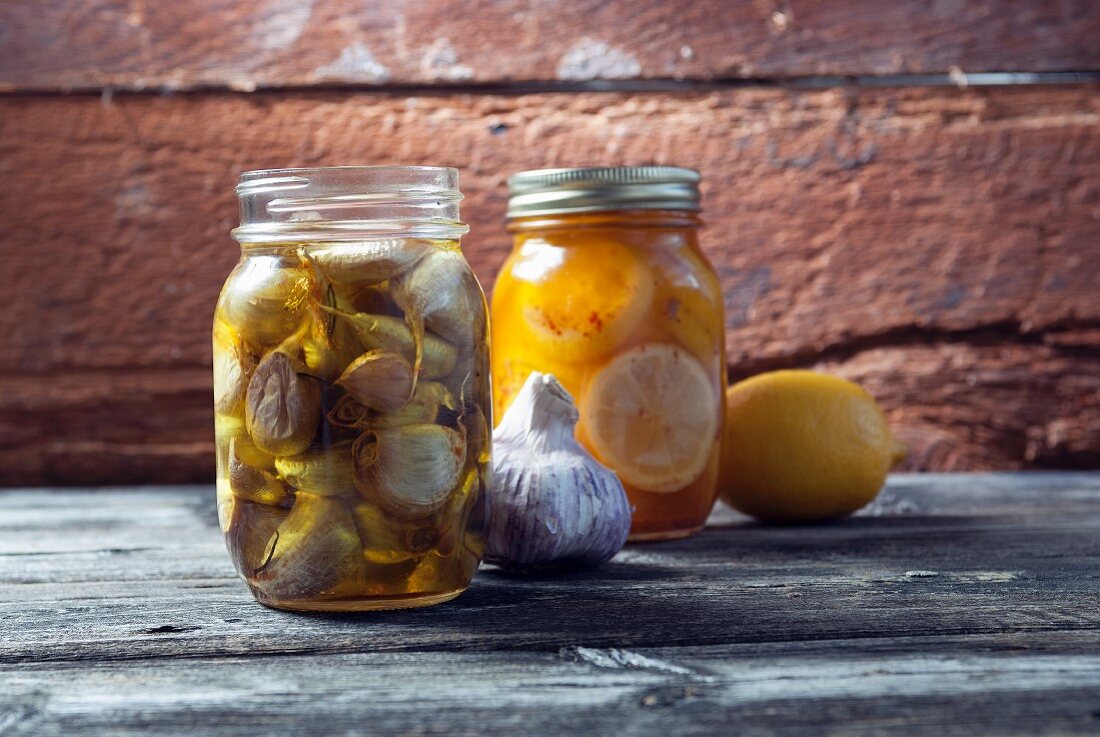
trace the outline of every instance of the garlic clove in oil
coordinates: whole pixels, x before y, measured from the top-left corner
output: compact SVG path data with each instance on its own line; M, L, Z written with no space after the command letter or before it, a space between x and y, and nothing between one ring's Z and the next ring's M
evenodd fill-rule
M277 478L267 471L248 464L241 456L241 449L249 444L246 438L234 438L229 442L228 477L231 491L235 497L259 504L289 508L293 502L293 493Z
M313 597L331 590L341 582L358 576L362 567L361 543L352 514L343 500L298 493L293 507L277 529L269 555L248 580L262 600L269 599L284 602Z
M215 414L215 433L219 445L226 444L231 450L231 454L248 466L268 471L274 471L274 456L258 448L249 436L242 412L241 417L219 414Z
M322 305L322 309L347 321L353 326L365 348L397 352L413 362L419 349L421 355L420 374L429 380L448 376L454 369L457 359L457 351L453 345L432 334L416 337L404 321L391 316L349 312L341 309Z
M346 391L348 395L367 408L381 412L393 412L404 406L412 396L414 388L414 375L412 365L399 354L380 350L372 350L360 356L347 366L335 383Z
M256 446L272 455L295 455L309 448L320 422L321 392L317 379L299 372L294 360L285 353L276 350L269 353L257 366L250 381L246 397L246 423L249 434Z
M485 306L481 291L460 250L436 249L426 255L412 268L392 281L392 293L394 300L404 313L414 333L423 332L423 326L452 343L469 342L472 326L483 325Z
M392 278L407 270L434 248L430 241L403 238L362 241L349 248L345 245L333 245L313 248L309 252L327 278L342 285L372 285Z
M330 424L337 427L351 429L368 427L371 412L368 408L361 404L349 395L344 394L327 413L327 419Z
M242 272L230 282L233 286L221 296L219 307L220 313L231 328L256 352L275 346L293 333L302 322L309 301L310 281L305 269L289 266L280 257L255 257L242 266Z
M296 335L293 350L285 351L300 356L310 374L329 382L334 381L349 363L363 352L363 347L352 325L323 310L321 306L336 307L351 307L349 303L323 273L313 256L304 248L299 248L298 255L303 267L311 277L311 301L307 308L308 319Z
M256 361L230 329L219 321L214 330L214 339L215 343L213 355L215 411L225 414L238 414L242 407L249 379L256 365Z
M419 381L411 399L403 406L392 413L374 412L349 395L342 396L328 413L329 423L338 427L356 429L389 428L415 424L437 423L443 410L455 410L457 405L453 396L444 384L432 381Z
M353 481L354 471L350 448L347 444L321 449L311 449L299 455L280 457L275 460L275 467L280 477L297 490L323 497L354 496L356 492Z
M289 509L238 499L234 499L225 537L226 544L237 570L247 579L270 557L276 537L276 531L289 514Z
M420 424L386 429L367 430L353 444L353 456L356 470L355 483L361 497L402 518L411 519L427 516L442 507L459 483L466 453L465 441L462 434L450 428L432 424Z
M493 434L493 482L488 499L488 534L485 560L507 569L520 571L545 567L588 566L605 563L623 547L629 533L632 512L622 485L615 473L598 462L573 437L579 415L571 396L552 375L532 372Z
M412 397L406 404L394 412L386 413L373 413L368 417L364 426L372 428L390 428L417 424L436 423L443 409L456 410L455 398L443 384L431 381L420 381L417 385Z
M333 320L330 316L317 309L317 316L310 321L308 330L303 334L301 344L301 354L309 374L329 382L336 381L348 364L363 352L363 347L353 329L346 322Z
M385 565L413 560L430 550L439 537L439 531L429 519L425 523L411 526L407 523L394 520L391 515L375 505L363 501L354 506L353 511L364 551L364 558L369 563Z

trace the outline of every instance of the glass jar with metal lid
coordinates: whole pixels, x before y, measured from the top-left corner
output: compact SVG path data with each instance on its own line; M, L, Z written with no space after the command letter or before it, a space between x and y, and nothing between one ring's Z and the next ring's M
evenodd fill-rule
M218 512L232 561L259 601L273 607L300 610L363 610L421 606L451 599L468 587L484 547L484 495L489 475L490 412L487 311L484 296L458 245L467 228L459 219L458 171L434 167L340 167L245 172L237 188L242 224L232 234L241 244L241 259L225 283L214 314L213 346Z
M715 501L725 382L723 298L715 271L699 247L699 175L695 170L657 166L536 170L510 177L509 227L515 244L497 279L492 300L494 406L498 420L533 369L554 374L576 398L580 412L578 438L599 460L617 472L635 509L631 533L632 540L673 538L690 534L702 527Z

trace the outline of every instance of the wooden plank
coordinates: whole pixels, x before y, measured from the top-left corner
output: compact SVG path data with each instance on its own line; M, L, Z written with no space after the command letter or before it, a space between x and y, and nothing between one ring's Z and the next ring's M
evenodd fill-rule
M211 371L205 367L145 371L52 371L45 382L38 374L4 377L5 398L0 404L0 483L29 478L44 479L60 484L140 483L154 481L185 483L210 480L214 461Z
M1097 630L1097 533L1100 526L1100 474L995 476L896 476L873 506L849 521L814 527L759 527L728 511L714 520L715 527L690 540L630 547L605 568L570 575L515 579L486 569L453 604L423 610L332 616L301 616L261 608L233 575L216 526L212 490L203 487L88 492L0 491L0 620L12 635L0 641L0 664L251 655L424 651L556 651L563 647L653 647L1013 633L1024 635Z
M1089 0L991 0L932 3L908 0L870 5L854 0L793 4L712 0L672 3L649 0L606 2L583 0L570 3L478 0L457 11L452 3L285 0L178 0L170 3L141 0L8 0L0 9L0 84L10 90L126 89L220 87L248 90L267 87L331 85L448 85L477 83L568 82L593 79L715 79L836 75L1100 69L1100 51L1094 41L1100 31L1100 10Z
M864 650L864 642L778 643L764 647L723 646L634 650L619 648L567 648L555 653L361 653L333 656L244 657L119 663L0 667L0 709L7 710L9 733L43 735L98 735L187 734L220 735L295 734L321 722L331 734L357 733L368 725L371 734L511 735L522 725L523 734L714 734L750 731L754 734L815 734L832 722L849 734L879 734L889 725L890 734L1090 734L1095 730L1100 661L1096 632L1063 636L890 639L891 648Z
M792 91L770 90L644 95L419 96L347 94L85 98L11 97L0 99L0 174L22 182L0 201L0 214L8 223L1 271L8 305L0 314L0 377L13 391L0 393L0 484L208 480L212 455L208 402L209 321L217 291L238 253L226 234L236 218L231 186L239 170L264 166L351 163L446 163L462 167L466 219L474 226L464 248L487 288L509 245L502 224L507 173L537 166L658 160L700 167L705 177L708 228L704 237L726 291L729 356L734 377L774 367L822 365L872 382L914 451L911 468L1091 467L1098 463L1100 423L1095 366L1100 339L1100 251L1099 191L1091 184L1100 156L1096 86L1035 89Z
M1097 533L1100 526L1100 474L898 475L871 508L848 522L810 527L761 527L725 509L713 517L711 529L691 540L629 547L608 567L581 574L514 580L483 570L471 590L454 602L427 610L355 615L291 615L261 608L231 575L217 534L210 488L194 487L68 491L32 489L0 492L0 729L12 735L300 734L323 722L328 733L475 735L529 733L654 735L747 732L755 734L956 734L961 735L1094 734L1100 709L1100 636Z

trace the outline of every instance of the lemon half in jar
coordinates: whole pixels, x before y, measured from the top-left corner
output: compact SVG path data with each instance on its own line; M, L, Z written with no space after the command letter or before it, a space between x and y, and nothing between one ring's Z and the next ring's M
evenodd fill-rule
M589 242L566 249L537 241L530 241L523 246L513 273L522 279L525 260L537 264L538 280L518 283L519 293L515 303L522 305L522 322L532 343L547 354L563 361L586 362L604 356L627 339L645 318L653 298L654 282L648 266L629 248L613 241Z
M596 456L616 471L624 483L638 490L670 494L688 485L704 471L716 444L720 410L720 395L717 387L700 362L680 347L668 344L644 344L617 356L590 381L580 409L586 438Z

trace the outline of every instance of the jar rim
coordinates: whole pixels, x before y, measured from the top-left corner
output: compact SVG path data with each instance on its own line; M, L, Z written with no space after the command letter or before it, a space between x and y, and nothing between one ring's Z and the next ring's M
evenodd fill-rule
M459 203L463 198L459 185L459 171L454 167L382 165L258 169L242 172L235 190L240 204L240 224L231 235L242 244L299 240L349 240L404 236L454 240L469 231L459 218Z
M289 178L304 178L311 182L327 179L350 179L358 175L383 177L384 175L419 174L441 178L447 183L442 188L458 190L458 168L450 167L414 165L338 165L326 167L292 167L246 170L239 174L236 194L251 194L262 187L266 181L270 180L274 183L286 183ZM424 186L432 186L429 179L425 179ZM305 187L307 182L298 184ZM282 185L281 189L289 188Z

